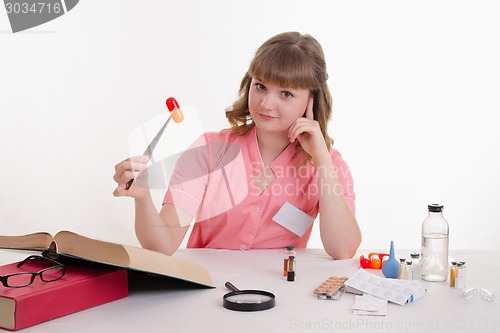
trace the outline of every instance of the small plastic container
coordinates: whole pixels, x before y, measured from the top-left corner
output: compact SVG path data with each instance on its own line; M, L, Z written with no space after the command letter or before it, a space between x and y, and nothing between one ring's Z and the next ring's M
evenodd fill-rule
M484 288L482 288L480 292L481 296L481 298L489 302L493 302L495 299L495 295L488 290Z
M471 298L477 294L477 288L470 288L462 292L462 297L466 299L470 299Z
M462 292L462 297L465 299L470 299L476 295L480 295L482 299L489 302L493 302L495 300L495 296L493 293L488 290L482 287L479 291L478 288L472 287Z

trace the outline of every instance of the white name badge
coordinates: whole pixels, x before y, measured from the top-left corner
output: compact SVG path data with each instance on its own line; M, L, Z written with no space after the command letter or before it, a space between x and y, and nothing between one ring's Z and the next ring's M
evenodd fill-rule
M290 203L286 201L285 203L276 214L272 219L277 223L294 233L300 237L302 237L306 231L310 228L313 223L315 219Z

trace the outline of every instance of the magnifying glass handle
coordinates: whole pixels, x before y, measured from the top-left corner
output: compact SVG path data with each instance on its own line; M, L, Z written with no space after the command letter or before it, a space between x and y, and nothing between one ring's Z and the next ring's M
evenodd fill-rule
M233 284L228 281L228 282L225 283L226 288L232 291L239 291L239 289L233 285Z

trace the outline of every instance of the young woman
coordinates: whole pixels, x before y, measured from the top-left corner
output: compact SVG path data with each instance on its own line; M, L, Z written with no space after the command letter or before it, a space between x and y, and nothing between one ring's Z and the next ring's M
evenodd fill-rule
M135 181L128 191L124 184L146 168L147 158L142 156L127 159L116 165L114 179L119 185L114 192L114 196L129 196L135 198L136 232L142 247L170 254L178 249L193 218L195 222L187 246L233 249L280 248L290 245L300 248L307 245L314 220L319 212L319 226L322 243L327 253L335 259L352 258L361 242L361 233L354 214L355 209L352 177L348 167L338 151L332 148L333 140L328 136L327 126L332 110L332 99L327 83L328 76L322 46L311 36L293 32L286 32L270 38L257 51L240 85L239 97L226 113L231 127L220 132L203 134L178 161L159 214L153 203L148 188Z

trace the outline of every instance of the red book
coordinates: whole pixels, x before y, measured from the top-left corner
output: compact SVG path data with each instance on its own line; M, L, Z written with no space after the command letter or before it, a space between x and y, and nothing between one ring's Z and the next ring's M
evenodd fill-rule
M51 282L43 282L38 275L32 284L26 287L16 288L5 287L0 282L0 328L11 330L17 330L59 317L126 297L128 293L128 281L126 269L85 262L72 263L67 261L65 275L58 280ZM12 273L23 272L37 272L48 267L37 260L30 260L20 268L16 267L17 263L8 264L0 267L0 275L4 276Z

